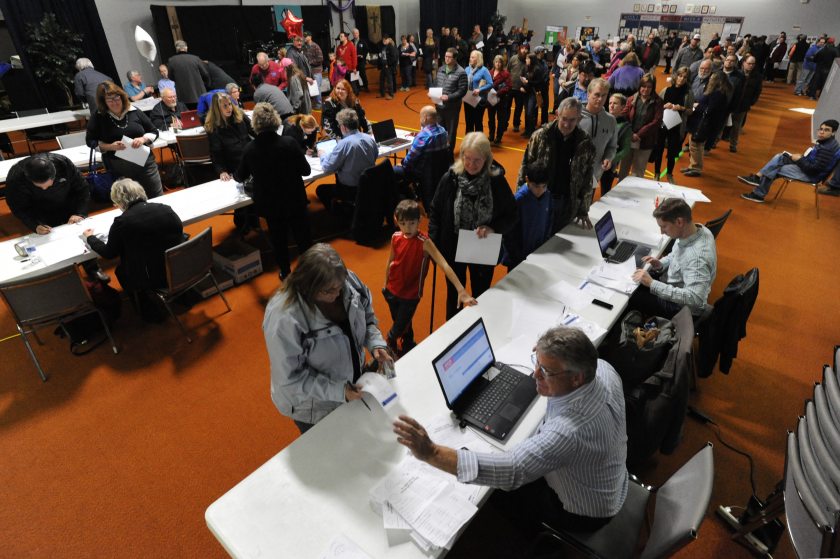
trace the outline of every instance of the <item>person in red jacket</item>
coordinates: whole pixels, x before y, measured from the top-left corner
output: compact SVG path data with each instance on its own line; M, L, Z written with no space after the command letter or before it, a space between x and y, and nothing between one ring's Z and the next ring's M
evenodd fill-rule
M356 49L352 42L348 40L348 36L345 32L341 32L339 35L340 44L336 48L335 53L337 58L343 60L349 73L355 72L357 69L357 56Z

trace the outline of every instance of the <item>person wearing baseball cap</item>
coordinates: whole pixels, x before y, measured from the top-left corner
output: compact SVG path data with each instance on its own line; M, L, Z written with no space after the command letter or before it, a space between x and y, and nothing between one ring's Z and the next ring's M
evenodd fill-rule
M699 46L700 38L700 34L695 34L688 45L679 51L674 60L673 71L675 71L682 67L690 67L692 63L701 60L703 57L703 51Z

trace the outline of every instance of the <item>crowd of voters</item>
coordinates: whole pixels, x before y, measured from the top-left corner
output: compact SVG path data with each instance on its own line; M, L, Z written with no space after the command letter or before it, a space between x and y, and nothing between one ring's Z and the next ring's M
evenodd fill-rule
M784 78L792 94L818 98L837 52L833 37L823 36L810 43L802 34L788 44L786 35L713 38L703 46L699 34L656 33L613 41L571 39L555 45L536 44L532 33L515 25L508 31L478 25L465 34L455 27L384 38L380 46L368 43L357 30L339 35L334 51L325 54L309 33L293 37L278 53L258 53L245 86L179 41L155 81L146 82L140 71L130 69L123 84L97 71L87 58L78 59L75 92L92 109L85 141L102 152L104 165L121 179L112 186L111 199L122 212L103 241L85 230L90 248L104 258L120 257L116 273L123 290L141 293L166 286L163 251L183 241L183 226L168 206L147 203L164 190L155 156L138 165L115 156L122 149L152 144L162 130L182 128L182 113L196 109L208 136L213 170L220 180L246 182L254 205L237 211L233 219L241 235L265 221L282 285L266 306L263 329L271 367L271 397L280 413L294 420L302 434L343 403L362 397L357 381L365 369L386 367L416 345L411 321L420 300L430 259L447 274L446 314L448 319L490 287L495 266L454 262L459 229L504 235L500 263L512 269L564 226L592 228L588 212L597 189L605 195L616 182L631 174L642 178L652 161L654 176L675 183L676 162L688 143L688 163L678 171L691 178L703 175L705 155L725 144L737 154L741 131L766 82ZM538 393L548 399L545 420L536 433L508 452L490 455L438 446L415 419L401 416L394 428L399 440L419 458L465 482L507 488L511 517L554 519L573 530L596 530L617 513L627 493L625 416L621 380L581 331L557 326L536 340L533 360ZM419 112L419 129L395 173L399 191L409 193L396 207L393 234L381 290L391 312L392 326L383 336L373 310L373 294L329 244L313 243L304 177L312 171L307 156L320 158L321 167L337 181L317 187L317 198L340 219L345 201L354 200L363 172L374 166L379 155L362 100L371 90L368 64L379 69L377 96L387 100L425 86L428 102ZM648 257L633 277L640 285L629 306L668 319L686 305L696 317L705 312L718 265L713 233L693 220L691 209L683 200L665 199L650 216L675 245L663 259ZM60 154L38 154L14 165L7 179L7 199L12 212L36 234L85 218L90 196L77 168ZM810 181L826 180L840 159L836 119L821 123L816 143L807 153L775 155L761 170L737 178L752 187L742 198L760 204L777 176ZM493 148L511 140L510 133L528 139L519 168L506 170L493 158ZM424 170L437 157L447 163L430 192L421 190ZM152 297L139 297L144 318L160 319ZM156 95L161 99L148 115L131 104ZM840 196L840 180L831 179L819 193ZM287 248L289 231L300 253L294 269ZM680 122L669 128L662 120L666 110L678 113ZM319 137L338 141L333 150L319 153ZM456 155L456 134L461 121L467 126ZM256 103L250 116L244 111L242 96ZM96 265L88 273L108 280ZM664 62L665 83L655 74ZM784 59L788 62L785 76L777 70Z

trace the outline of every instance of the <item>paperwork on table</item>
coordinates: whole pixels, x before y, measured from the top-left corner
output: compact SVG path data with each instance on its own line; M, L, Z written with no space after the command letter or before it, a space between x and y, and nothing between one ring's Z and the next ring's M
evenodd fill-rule
M702 202L710 202L710 199L703 194L699 189L687 188L682 188L666 182L660 182L629 176L622 180L622 188L636 188L656 191L660 193L660 200L669 197L673 197L682 198L687 201Z
M399 400L396 392L389 381L381 374L374 372L367 372L362 375L357 382L363 392L369 394L375 402L381 406L386 413L393 416L398 407Z
M333 539L326 550L320 555L319 559L373 559L366 553L342 533Z
M381 514L389 545L394 546L412 540L426 554L438 553L442 548L450 550L459 531L478 510L476 505L480 497L482 487L459 483L453 475L443 472L408 455L397 467L369 491L370 505L376 513ZM454 448L466 448L480 452L493 452L493 446L480 439L470 430L461 430L453 421L449 414L444 414L425 426L434 443Z
M636 289L638 284L631 278L636 269L634 257L621 263L617 264L607 262L603 262L595 266L589 273L586 279L590 282L594 283L600 286L615 290L623 293L630 294Z

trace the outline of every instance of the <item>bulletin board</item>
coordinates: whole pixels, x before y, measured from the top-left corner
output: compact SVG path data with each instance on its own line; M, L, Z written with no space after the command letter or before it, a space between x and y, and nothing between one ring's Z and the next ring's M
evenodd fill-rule
M744 20L742 17L688 15L625 13L620 15L618 34L621 38L630 33L643 40L651 31L657 32L660 36L665 36L675 29L679 37L701 33L701 45L705 45L711 40L713 33L718 33L724 38L732 35L739 36Z

